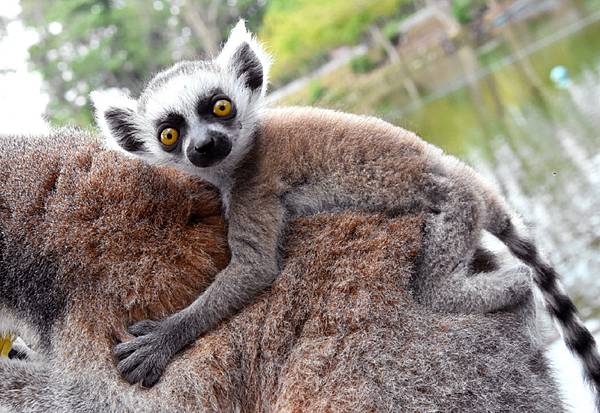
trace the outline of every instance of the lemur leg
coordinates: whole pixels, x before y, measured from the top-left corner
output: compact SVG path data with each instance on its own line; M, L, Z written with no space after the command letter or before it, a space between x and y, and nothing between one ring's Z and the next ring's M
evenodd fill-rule
M235 197L245 196L243 202L232 199L228 235L228 241L231 252L231 260L227 267L217 275L212 284L188 307L162 321L141 321L130 327L129 331L136 337L130 341L118 344L115 348L114 353L118 361L118 370L129 383L141 382L144 387L151 387L157 382L173 356L192 343L200 336L216 327L220 322L230 317L253 301L259 293L270 286L279 273L280 241L285 222L285 212L278 199L263 197L259 192L251 193L238 192ZM251 209L242 206L253 205Z
M447 312L470 313L480 313L491 312L515 306L523 302L531 294L532 286L531 270L523 264L511 268L473 275L469 275L467 271L459 271L439 280L423 302L435 310Z
M531 273L527 267L521 265L508 269L498 269L488 273L474 274L470 271L472 259L480 241L485 220L485 206L477 195L443 177L436 177L433 190L442 192L433 194L436 198L436 205L439 209L434 213L426 214L423 232L423 242L416 273L413 278L412 284L416 298L421 303L439 311L476 313L494 311L512 306L523 301L531 291Z

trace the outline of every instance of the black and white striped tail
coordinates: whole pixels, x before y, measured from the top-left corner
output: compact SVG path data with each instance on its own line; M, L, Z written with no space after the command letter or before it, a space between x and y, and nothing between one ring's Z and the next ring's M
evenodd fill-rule
M525 263L531 266L534 271L535 282L543 294L547 308L551 314L560 325L565 343L570 350L581 360L584 367L586 381L594 388L597 411L600 412L600 358L594 338L578 316L578 312L572 300L566 295L559 282L559 277L555 269L542 258L533 242L519 235L513 224L509 222L507 226L498 236L508 247L513 254Z

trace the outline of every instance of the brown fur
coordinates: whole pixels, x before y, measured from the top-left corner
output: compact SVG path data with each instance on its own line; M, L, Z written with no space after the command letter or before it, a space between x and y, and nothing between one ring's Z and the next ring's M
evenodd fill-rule
M261 122L260 133L256 141L260 174L263 179L283 178L284 183L292 185L299 182L304 183L308 173L319 176L329 176L331 180L345 181L347 185L361 186L376 184L372 174L381 175L383 171L389 171L390 177L381 176L381 189L373 188L373 192L390 192L390 185L401 185L407 188L418 186L417 182L426 171L427 144L413 133L407 130L393 127L382 120L311 108L281 108L268 110ZM360 167L369 168L361 170L363 176L356 175ZM352 174L349 178L346 173Z
M41 362L0 362L0 406L16 411L342 411L459 411L463 412L500 411L557 412L562 410L541 349L532 342L527 328L533 309L531 300L511 312L482 315L439 315L415 303L407 287L420 243L421 216L390 218L384 214L336 213L295 220L289 230L282 274L253 304L197 341L169 365L161 382L149 391L127 384L119 378L110 352L116 340L126 338L125 327L142 317L161 318L191 303L226 263L225 231L215 190L169 170L149 167L100 150L92 137L73 131L65 131L39 141L23 139L22 149L0 141L0 220L3 250L2 275L17 271L24 280L32 279L28 292L36 295L36 274L27 271L30 258L43 256L56 265L55 284L65 291L67 307L54 323ZM4 309L11 298L3 294Z

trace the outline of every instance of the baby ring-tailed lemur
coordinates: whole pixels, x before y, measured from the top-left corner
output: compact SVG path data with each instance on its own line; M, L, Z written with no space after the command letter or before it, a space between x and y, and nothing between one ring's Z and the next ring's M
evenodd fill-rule
M97 120L108 142L122 151L155 164L172 166L207 180L220 189L228 222L228 240L231 252L231 262L190 306L162 321L140 321L129 329L136 338L115 346L118 368L128 382L153 386L173 355L252 301L258 293L270 286L280 271L280 248L288 220L298 216L345 209L384 211L394 214L421 213L424 217L423 240L413 287L416 296L422 303L443 311L490 312L517 303L529 287L527 271L487 273L468 278L466 267L485 229L503 241L514 255L534 268L536 282L544 295L549 310L562 327L567 346L582 359L589 379L600 390L600 361L593 337L577 316L576 308L560 287L555 270L541 258L534 243L518 230L505 203L471 168L405 130L374 118L308 108L266 109L264 104L269 58L241 21L234 29L220 54L212 61L181 62L155 76L136 102L124 94L93 92Z

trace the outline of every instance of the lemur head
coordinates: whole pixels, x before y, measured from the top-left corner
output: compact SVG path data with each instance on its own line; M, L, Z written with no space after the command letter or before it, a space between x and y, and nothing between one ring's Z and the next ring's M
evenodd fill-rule
M209 180L220 170L234 166L251 146L260 111L264 105L270 59L246 28L241 20L233 30L219 55L214 60L181 62L159 73L151 80L137 100L121 92L114 91L92 92L91 96L96 112L96 119L109 146L152 163L174 166Z

